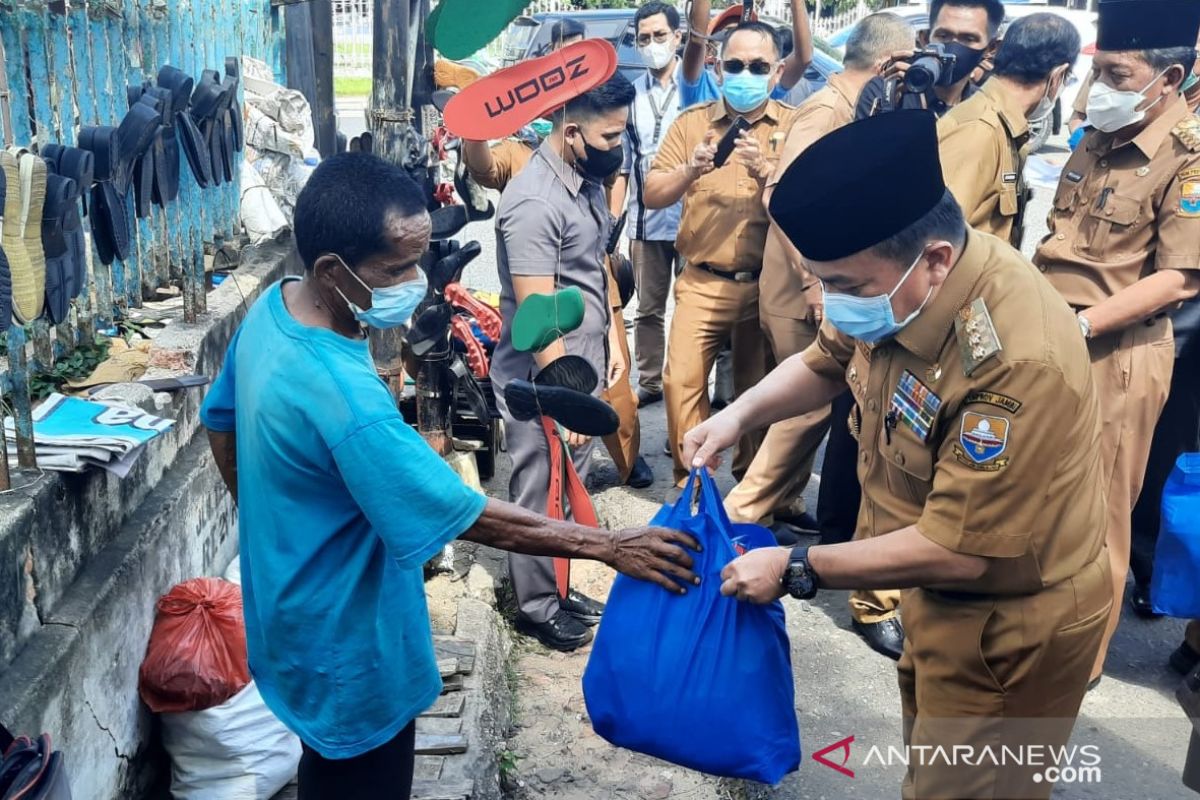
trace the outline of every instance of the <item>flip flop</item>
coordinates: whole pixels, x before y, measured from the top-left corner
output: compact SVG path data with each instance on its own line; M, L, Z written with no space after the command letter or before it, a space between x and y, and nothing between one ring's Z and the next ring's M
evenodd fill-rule
M416 317L406 337L409 346L415 356L421 358L431 352L434 348L447 342L453 311L449 304L441 302L428 307Z
M44 309L46 281L46 263L41 234L41 228L48 170L44 160L22 148L9 148L4 166L6 177L5 244L12 275L14 316L24 324L40 318ZM10 215L13 222L13 231L8 230ZM14 232L17 240L9 244ZM16 169L10 166L15 161Z
M582 323L584 315L584 302L582 291L577 287L572 287L550 294L532 294L518 308L512 320L511 335L513 347L520 352L539 352L566 334L578 328Z
M444 206L434 210L430 215L432 225L431 240L436 241L450 239L462 230L470 221L466 207L461 205Z
M10 265L6 254L2 246L0 246L0 332L8 329L12 320L12 285ZM4 208L7 196L7 181L5 172L0 169L0 209Z
M504 388L504 397L510 413L517 421L526 421L542 416L550 417L568 430L587 436L600 437L610 435L618 430L620 423L618 416L611 406L593 395L557 386L540 386L527 381L512 380Z
M589 361L577 355L565 355L550 363L534 377L533 382L539 389L552 386L562 387L591 395L600 381L595 369Z
M460 138L479 141L505 138L576 97L601 85L616 72L617 54L608 40L587 39L542 57L518 63L479 80L458 93L448 102L444 114L445 126Z
M444 295L446 288L454 282L461 274L464 268L481 253L482 249L479 242L473 241L453 250L433 263L426 271L429 284L434 293L438 295Z
M477 0L442 0L428 18L426 26L435 47L444 57L453 60L464 59L474 54L498 37L512 20L521 15L530 0L490 0L482 3Z
M736 4L727 8L711 21L709 28L709 34L710 36L720 32L727 28L739 24L743 19L745 12L742 4ZM752 7L750 11L750 18L753 22L758 20L758 14Z

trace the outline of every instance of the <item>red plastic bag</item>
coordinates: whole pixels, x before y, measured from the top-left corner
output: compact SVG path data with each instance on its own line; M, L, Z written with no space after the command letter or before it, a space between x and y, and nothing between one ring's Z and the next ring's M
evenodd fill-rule
M223 704L250 682L240 586L218 578L196 578L177 585L157 602L158 613L139 675L139 695L152 712L178 712L202 710Z

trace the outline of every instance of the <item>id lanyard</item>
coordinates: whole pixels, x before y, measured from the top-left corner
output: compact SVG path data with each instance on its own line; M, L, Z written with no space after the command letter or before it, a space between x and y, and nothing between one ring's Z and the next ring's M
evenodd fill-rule
M655 103L653 95L654 80L652 75L647 74L647 100L655 120L652 144L658 146L662 130L662 122L666 111L674 100L678 86L674 81L661 107Z

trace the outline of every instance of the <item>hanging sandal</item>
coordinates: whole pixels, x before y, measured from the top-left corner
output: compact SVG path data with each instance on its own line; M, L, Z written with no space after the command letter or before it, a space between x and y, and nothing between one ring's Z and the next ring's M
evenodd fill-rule
M41 235L42 216L46 189L47 167L43 159L22 148L9 148L3 155L3 167L7 183L3 243L10 262L12 276L14 316L22 323L32 322L40 317L44 309L46 277L46 264Z
M505 401L513 418L519 421L526 421L542 416L550 417L570 431L592 437L603 437L616 432L620 425L619 418L611 406L593 395L557 386L541 386L524 380L512 380L504 388Z
M582 291L577 287L570 287L551 294L533 294L526 298L517 309L512 321L511 336L513 347L520 352L539 352L568 333L575 330L582 324L584 315L584 302Z

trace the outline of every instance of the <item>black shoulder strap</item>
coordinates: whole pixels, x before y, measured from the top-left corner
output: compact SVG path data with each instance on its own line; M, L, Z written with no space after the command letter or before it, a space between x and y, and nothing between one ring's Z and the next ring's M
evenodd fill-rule
M15 740L15 738L5 726L0 722L0 757L4 754Z

